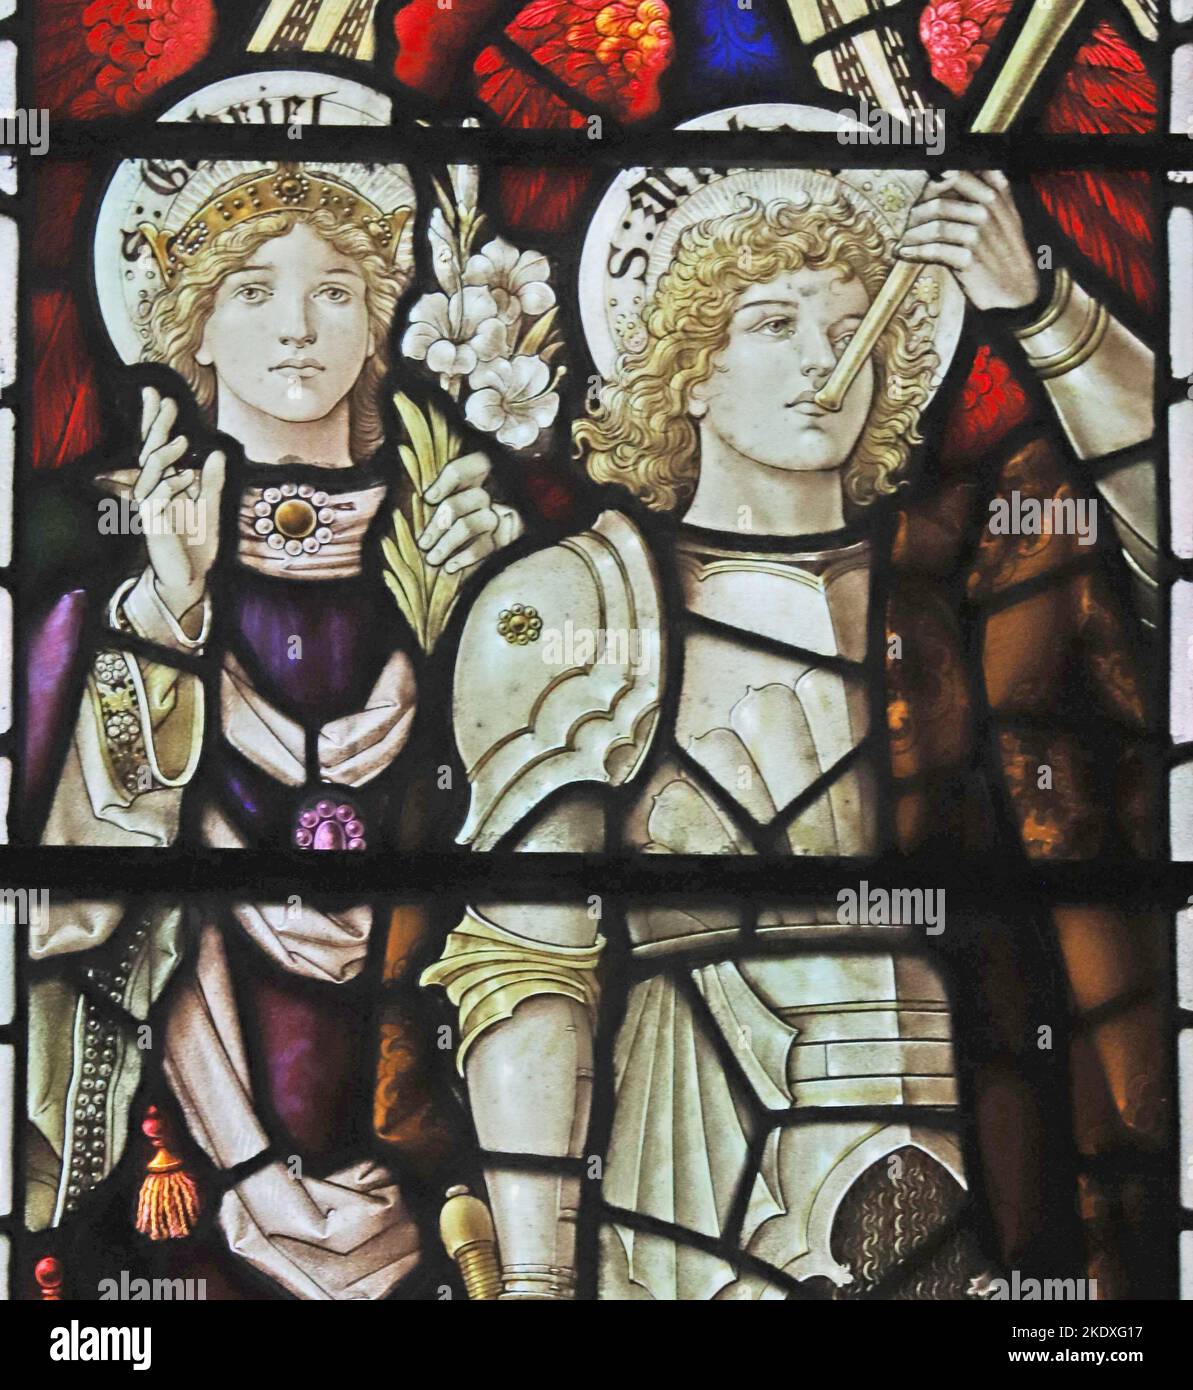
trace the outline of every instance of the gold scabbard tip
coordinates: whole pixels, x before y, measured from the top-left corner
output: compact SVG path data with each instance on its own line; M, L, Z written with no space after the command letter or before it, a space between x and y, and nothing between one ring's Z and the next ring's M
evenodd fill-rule
M489 1210L484 1202L471 1195L467 1187L455 1186L447 1190L445 1203L440 1215L440 1235L447 1252L459 1270L469 1299L477 1301L491 1301L500 1297L502 1286L501 1274L497 1259L495 1230Z
M440 1218L440 1235L449 1256L455 1260L458 1252L473 1245L496 1243L495 1231L488 1207L479 1199L471 1195L467 1187L449 1188Z

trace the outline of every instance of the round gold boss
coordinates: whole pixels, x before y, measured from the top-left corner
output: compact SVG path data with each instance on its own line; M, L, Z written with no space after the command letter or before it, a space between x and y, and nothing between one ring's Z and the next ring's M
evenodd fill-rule
M274 525L281 534L290 539L303 539L314 532L317 522L317 515L313 506L305 500L294 498L281 503L274 514Z
M542 626L542 619L535 608L529 605L515 604L509 608L501 611L497 625L499 634L508 642L515 645L523 645L538 640Z

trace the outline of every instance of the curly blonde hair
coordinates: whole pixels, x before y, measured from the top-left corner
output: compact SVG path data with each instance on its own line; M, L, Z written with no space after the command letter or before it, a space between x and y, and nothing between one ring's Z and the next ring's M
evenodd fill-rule
M739 211L698 222L685 230L642 318L648 339L642 349L620 355L614 380L601 390L597 404L572 428L577 457L587 452L586 468L595 481L621 483L653 510L670 511L691 498L699 473L699 433L687 409L692 389L712 377L715 357L727 346L735 303L744 289L801 268L841 270L847 279L859 278L873 301L893 262L893 243L868 216L841 197L834 204L800 208L790 201L745 199ZM856 505L866 505L899 489L912 447L919 442L918 419L932 393L939 364L924 304L910 297L877 344L874 403L844 476L845 495Z
M350 394L350 451L357 460L369 457L383 442L384 432L378 392L389 366L389 334L396 306L406 284L405 273L389 264L363 229L345 223L328 209L275 211L242 223L217 235L194 260L181 270L175 282L154 301L148 321L151 338L143 359L167 364L187 382L205 419L214 424L217 385L214 367L200 365L195 358L221 284L267 241L287 234L301 222L356 265L365 282L366 309L374 345Z

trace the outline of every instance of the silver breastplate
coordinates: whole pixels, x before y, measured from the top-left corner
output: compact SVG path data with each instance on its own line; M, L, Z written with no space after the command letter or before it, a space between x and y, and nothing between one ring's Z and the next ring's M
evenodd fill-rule
M826 552L738 553L681 542L680 570L687 615L682 680L671 746L641 790L627 823L629 845L648 852L700 854L774 852L830 857L866 856L878 848L874 751L859 748L870 728L871 709L865 674L870 586L869 546L861 542ZM794 952L743 965L743 976L800 1038L790 1051L792 1098L833 1097L828 1103L951 1101L951 1086L926 1079L908 1094L902 1076L936 1077L951 1072L944 990L933 969L901 955L907 933L850 927L839 920L836 901L756 905L759 939L791 939ZM686 950L692 938L736 952L747 949L744 912L736 905L673 902L631 907L627 924L637 957L661 957ZM852 1049L868 1056L855 1075ZM859 940L875 948L874 955L856 955ZM806 954L812 936L825 953ZM841 942L851 943L851 954L832 951Z
M626 923L637 960L658 960L659 972L634 987L616 1048L617 1109L604 1190L610 1202L716 1235L750 1147L721 1054L731 1052L756 1118L819 1110L818 1122L774 1127L758 1164L740 1240L751 1253L798 1279L821 1277L840 1287L866 1281L866 1263L834 1256L832 1235L847 1195L868 1172L930 1171L938 1188L920 1216L939 1221L966 1181L956 1132L944 1117L958 1105L948 994L943 978L907 929L879 930L838 918L837 902L719 904L675 901L630 906ZM669 745L636 799L625 836L632 847L655 853L786 853L838 857L869 855L878 847L873 746L865 745L873 712L865 672L870 594L869 549L863 543L821 554L738 554L685 545L679 554L686 613L681 686ZM761 1277L681 1246L653 1248L629 1229L603 1242L602 1296L625 1297L632 1284L660 1298L761 1298L783 1296ZM704 1001L697 1011L675 983L681 968ZM670 1201L650 1178L661 1168L673 1174Z
M823 552L739 553L681 540L677 552L688 622L684 642L682 681L671 747L642 788L626 825L627 846L662 853L753 853L760 843L795 854L832 857L871 854L877 842L872 757L857 750L871 728L870 699L861 664L866 658L870 571L867 542Z

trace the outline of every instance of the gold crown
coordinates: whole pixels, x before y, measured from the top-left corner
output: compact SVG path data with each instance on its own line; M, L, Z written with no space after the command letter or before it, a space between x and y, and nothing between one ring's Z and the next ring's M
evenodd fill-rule
M245 176L215 193L176 233L169 234L149 223L141 223L137 229L151 249L168 286L183 267L191 263L218 233L254 218L279 211L330 209L344 223L358 226L372 238L379 252L393 261L412 208L402 207L386 213L345 182L327 174L308 171L298 164L279 164L275 170Z

